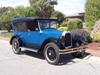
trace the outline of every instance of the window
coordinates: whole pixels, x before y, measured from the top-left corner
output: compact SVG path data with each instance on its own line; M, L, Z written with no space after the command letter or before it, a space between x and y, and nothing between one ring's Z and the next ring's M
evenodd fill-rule
M39 20L39 24L41 29L51 28L55 29L58 28L59 24L58 21L54 20Z
M38 26L37 21L27 21L27 25L28 31L38 31L39 30Z
M16 29L14 30L21 31L27 31L27 27L26 22L18 22L16 23L14 28Z
M14 29L17 31L38 31L39 30L38 26L37 21L30 20L32 21L28 20L30 21L25 21L17 22L15 25Z

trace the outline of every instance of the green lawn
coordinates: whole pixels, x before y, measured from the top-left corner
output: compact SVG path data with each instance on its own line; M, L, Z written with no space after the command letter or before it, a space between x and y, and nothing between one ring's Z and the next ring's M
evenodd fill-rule
M12 33L3 33L5 34L0 34L0 37L5 38L11 38L12 37Z

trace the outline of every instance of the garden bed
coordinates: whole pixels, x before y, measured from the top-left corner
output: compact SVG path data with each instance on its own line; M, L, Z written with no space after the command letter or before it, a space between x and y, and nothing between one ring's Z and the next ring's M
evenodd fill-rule
M100 50L100 43L96 42L92 42L94 43L90 43L88 46L88 49L95 50Z

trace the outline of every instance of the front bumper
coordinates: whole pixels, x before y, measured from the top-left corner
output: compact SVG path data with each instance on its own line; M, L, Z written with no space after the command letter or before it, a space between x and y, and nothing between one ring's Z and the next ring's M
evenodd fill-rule
M86 50L87 47L85 46L79 46L81 47L71 48L66 48L62 50L59 50L59 54L67 54L77 52L81 51L79 52Z

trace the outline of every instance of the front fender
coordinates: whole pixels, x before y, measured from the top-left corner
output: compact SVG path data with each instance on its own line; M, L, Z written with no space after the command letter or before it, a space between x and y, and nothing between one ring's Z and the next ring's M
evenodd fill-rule
M40 50L43 50L46 44L52 42L58 45L59 47L58 40L58 39L53 38L49 38L45 40L42 44L40 48Z

